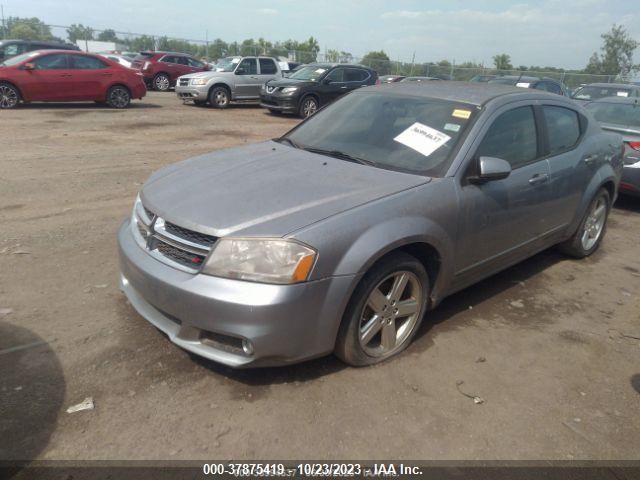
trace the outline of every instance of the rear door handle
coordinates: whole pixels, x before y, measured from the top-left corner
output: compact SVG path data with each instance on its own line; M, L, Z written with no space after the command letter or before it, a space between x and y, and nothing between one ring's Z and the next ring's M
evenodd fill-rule
M549 175L547 174L536 174L529 179L529 184L533 185L537 185L548 181L549 179Z
M590 165L594 163L598 160L599 156L600 155L594 154L590 155L587 155L582 158L583 161L588 165Z

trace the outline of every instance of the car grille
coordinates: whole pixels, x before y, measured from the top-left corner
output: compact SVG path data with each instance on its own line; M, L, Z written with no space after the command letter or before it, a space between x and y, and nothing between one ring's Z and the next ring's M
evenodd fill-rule
M180 79L179 81L179 85L182 86L188 86L189 84L189 79Z
M217 237L188 229L166 221L142 205L143 216L138 208L135 215L136 231L139 235L137 239L139 244L155 258L176 268L192 273L199 272L208 254L217 240Z

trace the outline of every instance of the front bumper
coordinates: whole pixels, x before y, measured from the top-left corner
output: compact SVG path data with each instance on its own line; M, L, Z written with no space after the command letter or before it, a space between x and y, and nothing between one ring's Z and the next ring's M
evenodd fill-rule
M135 242L127 219L122 225L118 234L121 273L120 280L121 288L137 312L166 334L173 343L195 354L232 367L284 365L327 354L332 352L342 315L355 278L351 276L334 277L295 285L271 285L219 278L200 274L195 275L177 270L153 258ZM251 341L253 352L248 355L238 346L243 339Z
M295 113L298 109L298 96L286 95L276 95L264 93L261 93L260 98L260 103L261 107L285 113Z
M180 99L185 100L191 100L208 101L208 91L209 90L207 85L199 86L191 86L193 85L181 86L176 83L175 90L176 94Z

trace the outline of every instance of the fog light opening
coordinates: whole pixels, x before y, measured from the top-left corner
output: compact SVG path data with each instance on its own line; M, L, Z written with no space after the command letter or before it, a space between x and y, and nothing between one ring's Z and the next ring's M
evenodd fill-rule
M245 354L249 356L253 354L254 350L254 349L253 345L251 341L243 338L242 343L242 348Z

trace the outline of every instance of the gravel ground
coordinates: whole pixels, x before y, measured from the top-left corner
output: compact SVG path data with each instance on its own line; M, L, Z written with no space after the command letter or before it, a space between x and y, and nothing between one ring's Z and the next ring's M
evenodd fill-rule
M271 459L638 459L640 440L640 255L640 201L623 200L613 209L603 247L590 258L575 262L550 250L449 298L428 318L413 345L395 360L367 369L352 369L329 357L286 368L236 371L193 357L173 345L130 307L117 286L116 230L129 213L137 190L154 169L201 153L279 136L297 123L297 119L275 116L253 106L234 107L224 111L182 105L173 94L152 93L125 112L88 105L34 105L1 113L5 135L0 157L0 422L0 459ZM65 409L92 396L95 409L69 414ZM484 399L480 405L460 392Z

